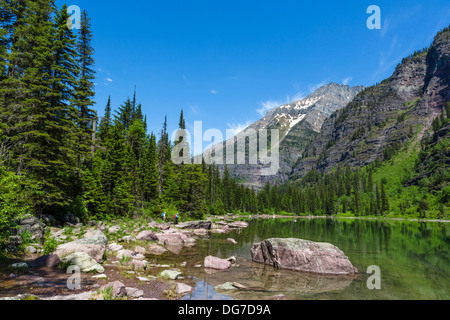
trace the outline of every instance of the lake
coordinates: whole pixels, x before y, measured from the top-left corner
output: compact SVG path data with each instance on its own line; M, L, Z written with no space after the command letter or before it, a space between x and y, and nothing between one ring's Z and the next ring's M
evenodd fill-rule
M396 299L445 300L450 299L450 223L351 219L300 219L291 219L251 220L248 228L226 234L211 234L209 238L199 240L193 248L184 248L179 254L167 253L159 257L153 256L152 262L178 264L186 261L186 267L182 269L185 282L194 287L194 291L182 298L188 300L231 299L262 300L272 296L281 294L292 300L309 299L357 300L362 299ZM313 241L332 243L343 251L360 273L358 277L331 277L307 274L284 270L276 270L272 267L252 262L250 250L253 244L273 237L284 238L300 238ZM210 255L225 258L235 256L238 262L231 270L207 274L204 269L194 265L203 264L204 257ZM371 274L367 274L368 266L379 266L381 273L381 290L370 290L367 286L367 280ZM249 288L249 291L214 291L214 287L226 282L237 282ZM225 239L232 238L237 241L236 246Z

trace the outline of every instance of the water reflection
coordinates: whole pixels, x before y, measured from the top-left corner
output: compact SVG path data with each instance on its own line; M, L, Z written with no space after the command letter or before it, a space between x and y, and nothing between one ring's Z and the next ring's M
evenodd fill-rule
M181 270L189 283L195 290L183 299L245 299L258 300L281 294L291 299L450 299L450 228L449 224L398 221L315 219L298 219L297 221L287 219L283 220L266 220L252 221L248 228L228 234L212 234L209 239L198 240L194 248L184 248L176 254L170 252L155 258L158 263L176 265L186 261L186 267ZM284 270L278 270L251 261L250 249L253 244L272 237L288 238L292 237L321 242L329 242L340 248L360 272L359 277L331 277L307 274ZM209 255L225 258L237 256L237 265L228 271L207 274L203 268L193 267L203 263L204 257ZM366 269L372 265L380 266L382 273L382 290L369 290L366 285ZM250 289L244 291L238 290L215 292L213 287L230 282L237 282ZM233 244L226 240L231 237L236 240L238 244Z

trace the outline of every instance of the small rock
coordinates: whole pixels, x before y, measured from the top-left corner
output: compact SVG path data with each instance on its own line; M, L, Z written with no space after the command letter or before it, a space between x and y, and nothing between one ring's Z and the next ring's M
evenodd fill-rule
M130 261L127 265L131 266L135 269L144 269L144 271L147 267L147 263L145 261L135 260Z
M148 249L149 252L156 255L160 255L165 253L166 251L167 253L167 249L157 244L152 244Z
M141 254L134 252L131 256L132 259L135 260L141 261L145 259L145 256Z
M158 275L163 279L175 280L183 273L173 270L164 270Z
M196 229L193 231L194 235L202 237L207 235L208 234L208 230L206 229Z
M144 294L143 290L138 290L140 289L134 288L126 287L127 297L136 298L140 298L144 296Z
M121 241L129 243L131 242L135 242L136 240L137 239L131 236L126 236L122 237L119 241L119 242Z
M243 221L236 221L227 225L231 228L247 228L249 224L247 222Z
M230 268L231 268L231 262L225 259L221 259L217 257L209 256L207 256L204 261L204 267L207 268L218 270L226 270Z
M127 292L126 288L123 283L119 281L114 281L116 282L112 282L105 285L100 288L102 290L104 290L111 287L113 292L113 297L122 297L127 296Z
M122 250L123 248L123 246L115 243L113 243L109 245L108 248L109 250L117 252L118 251Z
M28 270L28 264L24 262L18 262L20 263L16 263L9 265L9 269L20 272L27 272Z
M213 288L216 291L222 291L237 290L237 289L233 284L232 282L227 282L221 285L218 285Z
M113 226L112 228L111 226L108 230L109 235L110 234L114 234L118 232L120 229L120 227L118 226Z
M240 290L248 290L250 289L245 286L237 282L233 282L233 284L232 282L233 286Z
M152 232L154 231L148 230L144 230L138 234L136 238L137 240L152 241L157 241L158 239L158 237Z
M146 249L140 246L136 246L134 250L134 252L142 254L146 253Z
M228 238L227 241L233 243L233 244L237 244L236 240L232 239L233 238Z
M131 257L133 253L131 250L126 249L122 249L117 252L117 254L116 258L118 259L122 259L122 257Z
M188 285L181 283L177 283L176 286L176 290L177 294L184 294L188 293L192 291L192 287Z
M33 254L37 252L37 249L36 248L32 246L29 246L25 248L25 251L29 253L32 253Z
M98 275L92 276L92 278L99 279L106 279L108 278L106 274L102 274Z
M149 278L143 277L137 277L138 280L144 282L150 282L151 280Z

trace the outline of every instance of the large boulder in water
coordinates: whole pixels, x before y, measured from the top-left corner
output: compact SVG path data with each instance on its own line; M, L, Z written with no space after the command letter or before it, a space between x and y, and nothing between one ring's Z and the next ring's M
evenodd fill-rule
M358 274L358 270L353 266L345 254L337 247L329 243L321 243L300 239L291 238L285 239L273 238L254 245L251 250L252 260L256 262L264 263L273 266L278 269L283 269L327 275L353 275Z

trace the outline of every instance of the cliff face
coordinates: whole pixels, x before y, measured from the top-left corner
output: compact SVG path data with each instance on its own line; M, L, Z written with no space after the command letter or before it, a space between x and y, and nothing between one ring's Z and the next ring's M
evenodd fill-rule
M427 50L418 52L402 61L391 77L379 84L365 89L357 95L353 101L344 108L335 112L323 123L322 130L307 148L301 160L295 165L290 178L295 180L303 176L313 168L323 172L328 172L338 166L361 167L369 164L377 159L386 159L409 139L417 135L420 139L428 128L429 129L434 118L441 113L446 101L450 99L450 64L449 60L450 46L450 30L445 30L437 35L431 47Z
M347 105L363 88L362 86L348 87L350 86L331 83L322 87L302 100L293 102L268 111L265 117L249 126L246 130L251 129L257 131L263 129L278 129L279 133L280 143L279 147L280 153L280 170L274 175L262 175L261 170L265 167L262 165L227 165L231 176L247 186L252 186L258 189L262 188L267 181L274 183L287 181L294 165L310 143L315 138L319 132L325 119L333 113ZM223 156L223 146L215 146L215 156ZM246 138L238 135L236 141ZM220 166L219 169L223 170L225 166Z

